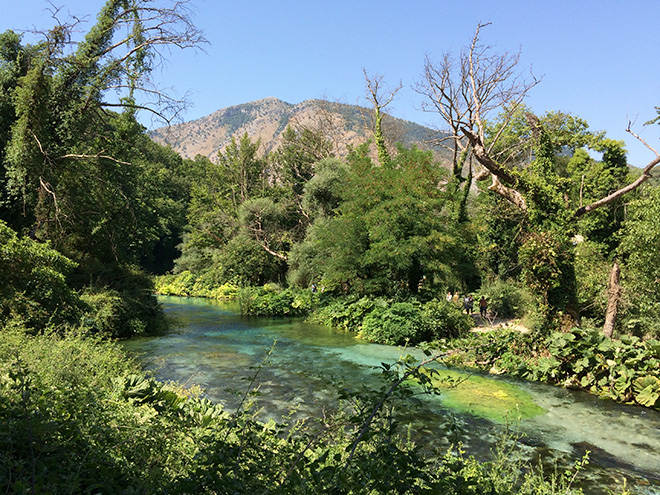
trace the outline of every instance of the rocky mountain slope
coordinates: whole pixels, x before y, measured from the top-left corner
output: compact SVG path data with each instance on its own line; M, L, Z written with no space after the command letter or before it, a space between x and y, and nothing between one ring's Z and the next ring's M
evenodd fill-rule
M270 97L261 100L229 107L217 111L205 117L188 122L160 128L151 132L152 139L162 144L168 144L185 158L193 158L199 154L215 160L219 151L223 151L231 141L232 137L239 138L246 132L255 141L260 138L263 153L269 152L278 146L280 136L288 125L298 128L308 128L322 131L332 142L338 155L342 155L346 152L347 146L359 144L370 137L371 116L369 110L353 105L349 105L318 100L308 100L295 105ZM389 142L400 142L407 146L416 143L420 148L429 149L428 141L439 136L436 131L411 122L387 116L383 122L383 129Z

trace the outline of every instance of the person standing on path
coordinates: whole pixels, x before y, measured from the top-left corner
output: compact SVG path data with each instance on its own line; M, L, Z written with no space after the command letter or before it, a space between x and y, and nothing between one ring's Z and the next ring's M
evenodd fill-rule
M488 304L484 296L481 296L481 298L479 302L480 315L482 318L486 318L486 315Z
M469 316L472 313L473 307L473 298L469 294L464 297L463 306Z

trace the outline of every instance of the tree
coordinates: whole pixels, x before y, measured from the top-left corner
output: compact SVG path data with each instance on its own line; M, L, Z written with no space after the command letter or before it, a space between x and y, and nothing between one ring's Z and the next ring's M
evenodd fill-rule
M116 337L159 327L164 323L151 281L135 264L159 270L167 260L156 261L157 247L173 249L181 230L188 193L185 181L178 180L182 167L181 158L153 143L135 117L141 109L168 120L185 104L160 90L151 79L151 69L158 63L161 49L174 46L184 48L197 46L205 40L189 21L188 0L167 0L156 6L151 0L108 0L82 41L71 42L72 33L80 30L80 21L64 22L57 19L59 12L54 10L55 28L41 34L41 42L22 47L20 38L10 31L0 37L0 217L27 242L27 236L76 262L65 282L54 275L60 271L58 260L49 254L52 267L28 274L25 284L32 287L49 280L45 275L49 268L54 292L63 284L76 290L92 315L81 323L103 331L109 328ZM16 293L9 304L17 304L21 296ZM20 264L20 249L12 262Z
M181 247L181 256L176 263L176 271L190 270L199 271L209 268L216 264L217 251L222 249L240 232L241 224L239 212L243 205L249 202L264 199L268 191L267 158L259 156L260 141L253 142L246 132L238 141L234 137L224 151L218 153L218 163L214 163L204 156L197 156L194 161L194 173L198 180L192 185L190 202L188 206L188 232Z
M395 88L389 91L387 95L383 95L383 85L382 76L376 75L372 77L368 76L367 72L363 69L366 84L367 94L367 98L372 105L373 110L373 114L369 116L371 121L369 126L373 134L378 154L378 159L381 166L388 166L390 161L390 155L383 130L383 119L385 115L383 109L389 105L393 100L396 94L402 87L401 83Z
M230 199L235 209L250 198L263 196L267 184L266 169L266 160L259 157L260 139L253 143L246 131L238 143L233 136L230 144L226 147L225 152L218 152L218 166L220 175L225 182L227 193L231 195Z
M7 145L11 138L11 129L17 118L14 102L14 91L22 77L26 75L30 55L29 50L21 44L21 36L11 31L0 34L0 217L6 221L12 218L14 227L24 227L15 220L21 217L20 203L12 200L8 193L6 186L7 180L6 171L4 165Z
M289 236L287 212L283 204L274 202L271 198L259 198L245 202L240 206L238 214L241 227L246 233L251 238L269 254L283 261L287 260L286 252L290 249L292 240Z
M578 319L574 275L569 235L576 230L576 220L589 212L610 205L625 194L635 189L650 177L650 172L660 161L660 155L649 163L637 180L579 208L573 208L565 199L569 185L557 172L557 159L556 146L542 121L529 112L525 116L529 123L533 145L533 159L522 167L512 167L499 155L498 148L506 131L512 123L526 95L540 80L534 77L526 82L518 72L519 55L497 55L480 42L480 31L487 25L479 25L470 46L460 54L457 65L448 54L437 67L427 60L425 87L433 105L452 131L454 140L467 141L475 158L483 168L482 176L490 177L492 182L488 189L516 206L526 217L530 225L529 235L523 239L523 243L529 242L524 259L528 261L526 278L535 289L544 314L547 329L559 324L571 327ZM489 132L487 121L491 111L501 109L501 125L493 132ZM554 268L544 266L542 260L556 259ZM564 285L564 293L556 291L558 283Z
M9 215L8 222L18 227L29 226L33 237L43 240L51 240L57 249L85 255L89 245L106 252L90 253L106 260L128 261L122 256L140 242L138 225L145 209L135 193L144 168L136 162L134 153L145 130L135 122L135 113L142 108L169 120L184 103L170 97L153 83L150 73L162 47L175 46L184 48L197 46L205 40L189 21L186 0L172 2L170 7L154 6L149 0L108 0L99 14L96 23L80 43L70 43L71 32L79 28L78 23L61 23L46 33L39 44L20 49L4 50L2 55L20 66L21 76L12 92L14 115L4 155L5 196L21 204L20 218ZM115 114L111 109L122 110L122 115Z
M449 226L443 209L446 202L446 194L439 186L443 171L433 160L432 153L400 147L387 166L375 165L369 156L367 145L362 145L348 156L346 169L334 169L341 181L338 206L329 210L331 215L321 215L311 227L306 240L292 251L292 268L299 280L321 282L330 290L364 294L403 297L417 294L422 281L427 289L435 285L445 286L450 273L459 272L458 267L466 258L458 233ZM465 270L462 274L467 280L474 271ZM310 193L318 191L310 182ZM335 187L330 187L331 197L335 195Z
M286 191L286 195L304 218L308 215L302 205L302 201L305 185L315 174L314 165L321 160L333 156L332 143L328 141L322 131L314 130L307 127L300 126L296 128L288 126L282 135L280 145L269 157L269 161L278 177L279 181Z

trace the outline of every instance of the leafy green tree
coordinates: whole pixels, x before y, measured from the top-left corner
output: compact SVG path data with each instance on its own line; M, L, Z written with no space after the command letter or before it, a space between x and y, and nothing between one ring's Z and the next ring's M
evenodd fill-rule
M182 105L154 86L149 74L163 45L191 47L205 41L189 20L186 0L166 6L155 6L145 0L108 0L82 41L71 42L72 32L80 30L79 21L59 23L34 45L22 46L20 37L8 31L0 39L0 217L15 230L41 242L76 262L66 280L56 276L62 263L50 254L53 292L65 293L62 283L79 291L86 314L81 323L97 329L112 328L118 337L158 326L163 321L149 281L135 266L139 264L156 272L164 269L181 234L189 186L179 178L183 169L181 158L151 141L136 120L137 110L149 110L167 119L164 108L176 110ZM32 287L47 279L43 273L27 273L25 283ZM18 290L6 304L15 307L26 293ZM50 317L57 318L67 310L60 306ZM21 264L20 253L15 250L13 263ZM79 307L74 298L70 311ZM110 326L98 322L114 320ZM20 242L29 242L19 235Z
M315 165L315 175L304 185L304 195L302 201L302 207L309 215L312 220L318 217L331 217L337 210L341 203L341 188L348 172L347 167L343 161L337 158L327 158L319 161Z
M200 179L192 186L191 199L188 211L189 232L182 247L182 256L177 262L177 272L188 270L197 272L207 269L218 269L230 279L238 278L243 283L253 280L270 280L274 272L276 280L280 278L279 262L286 259L286 253L290 247L289 229L289 214L284 203L279 203L268 197L274 190L268 183L270 179L267 165L268 159L259 155L260 141L253 142L246 132L239 141L233 139L224 152L219 152L217 164L203 157L197 157L195 161L201 172ZM240 271L236 266L236 253L239 246L243 246L251 252L255 245L260 247L264 255L278 258L274 263L278 268L272 271L260 257L246 253L245 266ZM249 277L242 272L254 270L253 276ZM231 268L219 265L227 261L231 264ZM256 263L252 266L247 260L252 260Z
M7 190L7 173L4 165L7 145L11 137L11 129L17 118L14 103L14 92L21 78L26 75L29 58L29 52L21 43L21 36L9 30L0 35L0 219L11 221L14 226L20 228L25 226L16 221L20 218L20 202L13 201Z
M460 130L453 138L468 141L474 157L483 168L479 175L492 180L489 190L505 199L521 211L528 223L528 235L522 238L531 244L525 248L523 275L532 284L541 307L545 330L560 325L566 327L575 324L579 319L572 249L569 236L577 231L579 218L602 208L611 208L624 195L637 188L650 177L650 172L660 161L660 157L651 161L636 180L578 207L567 200L571 189L571 180L565 174L565 162L557 153L559 145L578 146L588 134L579 120L551 116L546 123L529 113L524 116L528 120L533 153L530 160L521 167L516 161L525 156L524 145L512 148L506 142L506 130L516 122L525 96L540 80L535 78L528 82L516 73L519 56L514 54L496 55L480 41L480 31L487 25L479 25L470 46L463 50L457 62L448 54L438 66L427 61L426 94L450 128ZM606 141L604 145L606 167L602 172L617 180L622 169L619 165L624 158L620 145ZM497 108L502 109L501 124L491 131L486 123L490 112ZM553 267L546 268L541 264L543 260L557 259ZM520 142L514 135L523 131L514 127L513 144ZM565 293L557 292L557 284L565 285ZM505 157L514 157L512 164Z
M219 175L224 182L224 186L235 211L238 209L239 205L251 198L263 196L267 185L266 168L266 160L259 157L260 139L253 143L247 132L237 141L234 136L224 152L218 152L218 163Z
M230 280L242 285L261 285L271 281L283 281L286 265L280 258L273 256L264 250L261 244L251 237L244 234L240 234L230 240L218 254L218 263L224 280Z
M176 262L175 273L186 270L199 271L212 265L212 252L224 245L235 235L239 228L236 209L232 196L232 192L225 173L225 169L212 162L206 157L199 155L193 161L191 166L195 171L196 180L191 186L187 214L187 231L180 247L181 256Z
M340 194L341 201L333 216L325 217L311 228L308 237L292 258L292 266L307 278L313 273L321 274L321 280L329 289L355 292L359 294L402 296L419 293L420 284L428 286L446 283L447 276L460 258L460 247L444 216L445 194L438 186L442 178L442 173L429 152L400 148L387 167L373 165L365 145L352 152L348 159L348 169L344 176Z
M193 46L203 40L185 15L185 1L171 7L154 8L142 0L109 0L102 9L95 24L80 43L70 44L69 37L77 24L59 24L38 44L20 49L13 38L4 53L3 73L20 63L20 77L11 91L14 116L4 153L5 196L22 204L21 217L7 218L12 226L29 226L34 237L52 241L54 247L77 256L95 256L102 260L124 261L135 256L134 249L143 239L152 240L146 223L141 223L147 210L155 207L146 195L138 199L145 166L135 154L136 148L144 150L144 129L135 123L135 110L142 108L158 112L160 107L145 97L151 94L167 100L167 95L152 88L149 74L158 45ZM121 116L110 111L113 107L123 109Z
M284 190L283 194L302 212L302 201L305 185L315 174L314 166L318 162L333 155L332 144L321 132L307 128L295 129L289 125L282 135L279 147L269 155L269 161Z
M654 334L657 338L660 334L660 283L660 231L656 225L660 214L660 188L646 188L642 197L631 203L628 209L628 216L624 223L623 235L618 250L618 254L625 261L622 271L625 291L624 296L628 303L626 322L630 329Z
M275 257L285 261L289 250L294 240L291 236L292 231L289 222L291 216L282 203L278 203L269 198L259 198L245 202L240 206L238 214L242 230L257 242L266 252Z

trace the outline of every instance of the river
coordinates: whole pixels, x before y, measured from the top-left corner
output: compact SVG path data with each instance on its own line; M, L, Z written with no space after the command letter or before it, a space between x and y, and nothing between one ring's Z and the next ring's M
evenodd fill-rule
M258 400L262 418L279 419L295 410L298 416L318 415L335 404L338 386L356 390L378 384L380 363L393 363L404 354L422 354L415 350L366 343L349 334L293 319L246 318L240 316L236 305L194 298L159 297L165 312L174 319L176 330L161 336L133 339L125 343L126 348L140 356L141 361L159 380L173 380L186 385L200 385L210 399L223 404L230 410L235 407L249 383L246 379L255 375L260 394ZM449 445L452 440L460 439L468 452L480 458L486 458L503 428L512 427L520 432L519 451L532 462L571 464L590 450L590 463L580 477L585 493L597 494L620 488L624 480L634 493L660 495L660 412L616 403L584 393L541 384L485 375L460 375L449 373L449 378L462 378L460 386L448 388L439 396L418 395L415 409L406 412L402 419L410 424L416 440L435 446Z

